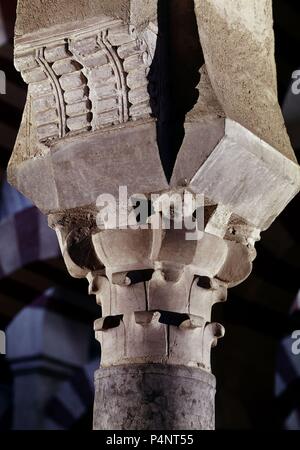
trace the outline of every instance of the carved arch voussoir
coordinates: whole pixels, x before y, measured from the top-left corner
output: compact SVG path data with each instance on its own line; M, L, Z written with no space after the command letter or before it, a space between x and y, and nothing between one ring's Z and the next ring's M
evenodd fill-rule
M30 43L16 45L15 65L29 85L29 90L38 141L47 144L66 136L97 130L132 121L149 118L151 114L147 77L151 60L151 53L145 40L146 35L138 36L134 28L129 25L125 25L119 20L112 20L108 18L106 22L78 27L73 31L56 33L50 37L34 40Z

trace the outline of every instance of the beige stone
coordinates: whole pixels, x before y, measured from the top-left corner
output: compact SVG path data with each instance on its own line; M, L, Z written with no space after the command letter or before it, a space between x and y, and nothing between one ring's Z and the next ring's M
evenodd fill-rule
M225 333L222 325L211 321L212 306L227 299L227 289L237 285L249 276L256 253L255 243L300 189L300 172L285 129L277 98L271 1L195 0L195 12L205 61L200 70L199 99L185 117L185 135L176 160L171 181L167 181L160 158L156 121L152 115L148 76L156 53L159 22L157 16L158 2L137 0L83 1L65 2L33 0L19 0L16 30L15 63L29 87L23 118L8 172L10 181L49 216L49 224L56 230L65 262L71 276L89 279L89 289L102 309L102 316L94 324L96 337L101 345L101 368L96 377L95 428L192 429L212 429L214 425L214 378L211 373L210 350ZM136 224L133 206L127 205L120 222L114 229L107 229L103 220L99 222L97 198L101 194L108 194L110 206L118 205L119 186L127 186L128 195L144 195L147 201L152 201L152 209L142 228L124 228L125 220L130 213L130 225ZM192 199L192 210L185 209L181 224L188 218L190 225L198 209L203 220L196 238L192 239L186 225L179 230L175 206L166 214L163 207L176 194L181 206L186 195Z

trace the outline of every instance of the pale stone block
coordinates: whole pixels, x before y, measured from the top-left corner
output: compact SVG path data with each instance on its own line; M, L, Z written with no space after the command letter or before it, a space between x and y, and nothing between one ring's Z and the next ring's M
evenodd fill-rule
M203 327L192 329L183 329L171 326L169 328L169 359L172 364L181 364L189 366L203 366L203 337L202 339L203 331Z
M38 67L38 64L35 58L32 54L28 54L28 55L21 56L15 59L15 66L17 70L23 72L23 71L27 71Z
M67 105L66 108L66 114L70 117L82 115L86 114L89 110L87 101L82 101L84 102L79 102Z
M53 122L57 122L58 118L58 117L57 113L55 109L49 109L45 111L41 111L37 114L36 115L36 123L38 127L38 128L40 132L40 125L47 124L53 124Z
M23 78L26 83L34 83L43 81L47 79L47 76L42 68L38 67L28 71L24 71L22 74Z
M135 89L139 87L144 85L145 87L147 84L147 80L145 74L145 68L143 67L138 67L137 69L129 73L127 77L127 85L128 85L130 89Z
M113 365L118 363L124 359L124 353L126 342L126 333L123 321L121 321L119 326L109 329L105 331L96 331L96 339L100 341L101 347L101 363L102 367Z
M44 80L46 81L31 83L29 86L29 90L32 95L37 96L50 94L54 91L53 90L51 83L50 84L49 80Z
M133 55L138 54L140 51L140 49L137 42L134 40L135 41L131 41L125 44L120 45L117 50L119 57L125 60Z
M154 364L139 364L134 366L126 365L102 369L96 372L95 381L96 390L95 395L94 428L101 430L139 430L143 429L154 430L209 430L214 429L214 411L215 379L213 375L203 370L181 366Z
M142 86L135 89L130 90L129 95L129 101L133 104L139 104L145 102L149 103L149 95L148 91L147 86ZM131 111L132 113L132 109L131 107Z
M138 360L141 362L156 359L159 361L167 356L167 326L159 322L160 313L154 313L151 318L151 321L147 324L143 325L136 323L136 318L133 314L127 315L124 318L126 333L126 357L132 360Z
M42 97L36 98L33 101L33 107L35 111L39 113L39 112L46 111L46 110L54 108L56 104L55 102L55 98L52 93Z
M86 55L82 57L82 61L86 67L90 68L94 68L105 65L109 62L107 56L103 50L98 50L88 55Z
M110 64L108 64L92 69L91 70L89 76L90 80L94 83L100 85L104 82L105 82L109 79L110 79L113 74L113 72L112 68Z
M144 283L138 283L138 284L126 286L113 286L112 291L110 313L112 315L123 314L125 310L129 314L133 314L137 311L144 311L147 307L147 303L146 292L145 288Z

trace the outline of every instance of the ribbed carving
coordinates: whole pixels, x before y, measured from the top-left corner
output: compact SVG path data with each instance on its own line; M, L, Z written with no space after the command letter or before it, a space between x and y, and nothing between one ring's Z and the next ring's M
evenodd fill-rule
M60 34L56 40L53 36L48 41L35 43L25 50L17 47L15 64L26 82L30 85L29 90L32 100L33 111L36 122L38 139L45 143L76 133L95 130L149 117L151 113L149 100L147 75L151 61L146 43L138 38L130 26L123 25L119 20L110 21L105 27L105 23L77 31L62 38Z

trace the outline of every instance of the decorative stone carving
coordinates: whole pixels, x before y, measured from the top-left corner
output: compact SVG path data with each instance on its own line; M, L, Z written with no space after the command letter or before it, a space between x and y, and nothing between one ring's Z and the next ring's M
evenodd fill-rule
M37 140L46 145L63 137L86 131L95 131L105 127L125 123L130 120L136 120L149 117L151 113L147 88L147 72L151 63L151 57L146 41L137 37L134 27L123 24L120 20L103 19L88 23L80 29L71 30L54 36L45 34L42 38L29 40L24 45L21 39L16 41L16 68L21 72L25 82L29 84L29 101L34 120L37 126Z
M277 100L271 21L271 0L255 1L253 7L243 0L241 8L232 0L227 2L195 0L195 11L205 63L200 70L199 99L185 117L185 134L169 181L162 163L156 122L150 107L149 70L165 63L157 54L157 40L166 38L160 34L161 12L156 1L75 1L73 21L64 0L60 6L67 18L64 24L56 1L46 2L51 15L39 19L41 2L34 0L37 24L30 19L24 21L24 7L28 0L20 0L16 45L16 65L29 85L29 93L22 123L9 169L10 180L48 216L50 225L56 230L68 270L74 277L87 277L90 287L102 309L102 317L95 322L94 328L102 350L101 368L96 375L94 427L116 429L214 429L214 403L215 381L210 365L210 350L224 334L223 326L210 320L213 305L226 299L227 289L240 283L250 274L255 254L254 244L300 189L300 172L283 125L283 120ZM154 192L159 200L164 195L201 195L204 200L201 207L203 223L197 240L187 239L188 227L176 228L176 215L171 215L170 228L164 228L164 210L155 201L142 228L124 228L122 221L113 229L107 229L98 218L97 198L104 193L117 204L120 186L126 186L128 196L144 194L149 203ZM232 71L238 61L238 95L233 98ZM260 58L259 67L266 66L265 77L253 69L253 59ZM197 207L184 213L184 218L192 223ZM256 82L263 97L250 92ZM125 216L134 214L134 207L126 206ZM225 54L229 73L222 71ZM163 76L158 69L158 84ZM169 2L182 8L183 3Z
M132 365L143 374L153 365L160 368L158 378L164 379L164 366L170 365L179 386L184 386L181 370L185 365L194 377L200 371L204 371L207 385L202 380L202 394L209 397L199 419L195 423L194 427L213 428L213 417L203 425L204 415L212 408L214 384L210 363L210 350L225 333L221 324L211 322L211 312L213 304L226 300L228 287L238 284L250 274L255 253L254 244L259 237L259 230L245 222L242 218L233 215L223 205L209 204L204 205L204 231L201 239L186 241L186 229L176 230L173 223L170 230L159 229L117 230L99 229L91 212L82 213L80 223L77 216L50 214L50 225L56 229L63 254L68 268L72 275L78 277L86 276L90 285L90 293L95 294L98 303L102 309L102 317L95 322L94 329L101 346L101 367L96 384L96 405L105 400L106 405L104 417L100 411L95 416L95 428L115 427L126 428L128 416L116 407L112 386L104 374L103 369L117 370L113 376L118 378L121 386L125 381ZM174 420L172 427L190 427L187 402L186 420L174 419L172 410L164 419L168 425ZM138 397L128 399L131 406L137 407ZM144 404L141 414L149 415L149 405ZM157 424L157 418L144 425L150 428ZM140 416L131 426L138 427L142 420ZM159 217L161 222L161 212L155 212ZM119 417L116 422L113 416ZM115 410L115 414L107 413ZM162 421L158 427L164 426Z
M53 429L53 423L49 423L47 415L47 404L62 382L70 379L83 366L89 362L91 335L88 325L84 319L77 317L72 310L74 299L68 301L68 293L58 289L50 289L45 292L31 304L22 309L10 323L6 330L7 340L7 356L13 376L14 388L13 409L12 407L13 429L40 430ZM79 300L76 306L81 305L83 315L88 312L82 307L85 298L78 296ZM63 310L70 310L67 318L63 315ZM79 337L78 342L73 339L73 333Z

